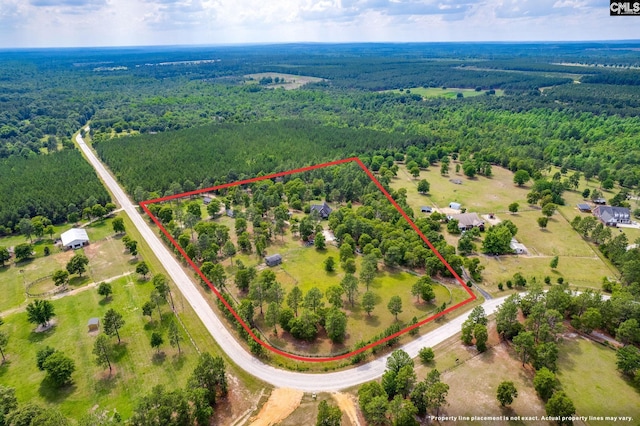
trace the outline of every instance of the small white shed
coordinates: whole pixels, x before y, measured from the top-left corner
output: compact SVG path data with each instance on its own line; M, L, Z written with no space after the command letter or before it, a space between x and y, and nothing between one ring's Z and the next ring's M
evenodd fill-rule
M83 247L89 243L89 238L85 229L73 228L61 234L62 247L69 249L77 249Z
M450 208L456 210L461 210L461 204L456 202L450 202L449 207Z

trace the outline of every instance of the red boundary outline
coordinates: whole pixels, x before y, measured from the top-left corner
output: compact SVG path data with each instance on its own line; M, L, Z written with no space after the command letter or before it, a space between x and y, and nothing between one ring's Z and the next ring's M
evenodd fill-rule
M349 158L267 175L188 192L144 201L139 204L142 208L200 277L232 314L254 340L266 349L283 356L297 361L320 362L335 361L351 357L390 340L446 314L476 299L475 295L421 231L358 157ZM248 184L259 181L336 165L344 164L351 162L356 162L372 181L404 218L414 230L452 274L471 297L400 331L356 350L340 355L332 357L308 357L292 354L278 349L263 341L255 335L249 326L244 322L230 305L221 295L217 289L204 275L193 261L188 257L183 249L150 211L147 206L156 203L240 185Z

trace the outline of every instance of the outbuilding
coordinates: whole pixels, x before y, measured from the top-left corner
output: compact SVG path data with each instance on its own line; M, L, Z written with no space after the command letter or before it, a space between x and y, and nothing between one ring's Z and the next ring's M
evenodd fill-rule
M591 212L591 210L592 210L590 205L585 203L579 203L578 205L577 203L577 208L582 212Z
M456 210L461 210L461 204L457 202L450 202L449 207L450 208Z
M273 267L278 265L282 263L282 256L279 254L273 254L275 255L267 256L265 258L265 262L269 267Z
M77 249L89 244L89 238L85 229L77 228L73 228L61 234L62 246L67 249Z
M99 328L99 318L95 317L91 318L90 318L87 324L89 333L90 332L97 331Z
M527 249L525 245L521 243L519 243L516 239L512 239L510 242L510 247L516 255L517 254L527 254Z
M421 212L424 213L430 213L432 212L432 208L428 206L421 206Z

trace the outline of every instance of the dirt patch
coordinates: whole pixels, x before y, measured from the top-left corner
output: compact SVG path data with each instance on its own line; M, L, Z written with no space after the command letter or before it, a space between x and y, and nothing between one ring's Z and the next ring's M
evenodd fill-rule
M303 392L301 391L285 388L276 388L271 394L268 400L257 415L251 419L250 426L268 426L277 424L289 416L299 405L303 396Z
M258 81L263 78L269 78L275 79L277 76L281 82L277 83L273 82L261 87L270 88L283 88L286 90L292 90L297 89L308 83L312 83L324 81L324 79L310 76L304 76L280 73L270 73L259 73L247 75L244 77L251 80Z
M359 426L365 423L361 423L358 414L358 412L354 398L352 395L343 393L333 393L332 396L337 403L344 416L346 415L352 425Z
M35 333L40 333L48 331L52 328L57 324L57 320L55 319L51 319L45 326L42 325L38 325L34 330Z
M212 424L219 425L244 425L249 416L254 412L259 404L265 390L263 388L258 392L252 392L242 385L236 376L229 374L227 375L228 385L228 393L226 397L218 399Z

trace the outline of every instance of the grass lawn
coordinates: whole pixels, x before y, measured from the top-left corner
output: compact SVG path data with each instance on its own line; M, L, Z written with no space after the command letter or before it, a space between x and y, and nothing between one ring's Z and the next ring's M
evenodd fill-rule
M112 300L105 303L94 289L53 301L56 313L55 326L49 331L41 333L33 332L35 326L27 322L25 313L14 314L4 319L10 338L7 350L9 361L0 371L4 384L15 387L19 401L38 401L48 404L59 404L60 411L69 416L78 417L96 405L103 409L117 409L125 418L131 414L132 402L157 384L172 386L183 386L196 363L195 348L189 344L183 331L182 356L177 356L177 349L171 348L166 342L161 348L165 355L158 356L149 343L149 337L152 331L161 328L156 313L153 322L142 316L140 306L147 300L152 288L151 284L137 284L129 276L113 282L114 294ZM120 332L123 342L115 347L114 373L109 378L108 371L94 365L92 352L95 336L87 332L87 320L92 317L102 317L110 307L123 314L126 323ZM46 345L62 351L74 360L76 365L72 386L58 390L42 379L46 376L36 368L35 353ZM166 304L163 309L165 322L171 317Z
M413 88L391 90L391 92L396 93L418 94L424 98L429 98L442 97L450 99L455 99L458 93L462 93L463 97L473 97L483 95L485 95L486 90L478 91L474 89L462 88L433 88L415 87ZM495 89L495 96L501 96L505 93L500 89Z
M640 416L640 392L627 381L616 368L616 361L615 350L580 337L564 338L559 346L560 354L558 361L558 377L563 389L572 400L576 408L577 415L588 416L631 416L637 421Z

